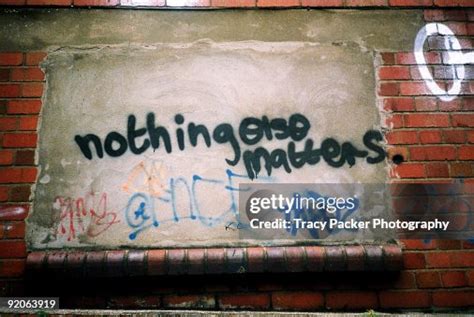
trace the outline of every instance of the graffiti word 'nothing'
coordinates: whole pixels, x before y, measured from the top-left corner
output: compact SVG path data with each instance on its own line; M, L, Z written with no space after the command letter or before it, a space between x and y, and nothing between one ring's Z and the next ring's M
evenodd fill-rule
M369 151L357 149L351 142L340 143L331 137L323 140L319 148L314 148L314 142L311 138L306 139L302 147L298 149L296 143L305 139L311 127L309 120L301 114L292 114L288 119L282 118L269 119L266 115L260 118L252 117L245 118L241 121L237 133L230 123L222 123L218 125L211 131L204 125L190 122L185 130L185 119L183 115L177 114L174 119L177 127L172 138L173 133L163 126L156 125L154 113L147 113L145 126L137 128L137 118L133 115L128 115L126 136L114 130L106 135L104 142L96 134L76 135L75 140L83 154L89 160L93 159L92 143L98 158L103 158L105 153L111 157L118 157L125 154L128 150L137 155L142 154L150 148L154 151L162 146L169 153L173 152L172 140L175 140L180 151L185 150L187 142L195 148L200 141L209 148L214 142L218 144L227 144L233 149L233 157L225 159L228 165L236 166L242 158L250 180L256 178L262 168L262 161L267 174L271 175L273 168L284 168L286 172L291 173L292 168L302 168L305 164L314 165L322 159L332 167L341 167L346 163L350 166L354 165L357 157L366 159L367 163L372 164L378 163L384 160L385 153L382 147L378 144L383 138L379 131L371 130L367 131L363 137L363 142L366 148L375 154L369 157ZM255 145L265 139L269 141L274 139L289 141L285 149L278 148L270 151L262 147L244 150L240 147L242 143L248 146Z

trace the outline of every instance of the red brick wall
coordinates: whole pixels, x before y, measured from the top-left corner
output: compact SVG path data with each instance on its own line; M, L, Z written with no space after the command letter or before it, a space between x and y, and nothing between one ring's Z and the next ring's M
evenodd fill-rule
M37 66L46 54L37 52L1 52L0 57L0 296L15 295L61 295L62 307L97 308L177 308L281 310L401 310L474 309L474 244L466 241L404 241L404 269L398 273L328 273L268 274L192 277L181 276L107 281L77 281L65 285L55 281L31 282L24 279L26 250L24 239L24 220L30 208L30 192L38 174L34 158L37 141L37 125L45 76ZM399 165L392 164L391 177L412 181L445 181L460 177L466 182L474 182L474 66L466 66L466 78L460 95L454 101L442 102L432 94L421 79L412 52L381 52L381 63L377 69L379 101L389 114L388 123L391 127L386 135L389 146L389 157L400 153L406 161ZM192 1L194 7L275 7L406 6L425 7L425 21L440 21L452 29L466 50L473 50L474 10L436 10L428 8L438 6L467 6L473 2L469 0L291 0L287 1L253 0L209 1ZM434 40L430 47L431 52L425 55L431 64L429 68L441 85L449 84L449 69L444 65L446 54ZM73 0L0 0L0 4L16 5L69 6ZM74 5L115 6L138 5L136 0L74 0ZM165 0L146 1L150 6L166 6ZM139 0L140 6L146 6L145 1Z

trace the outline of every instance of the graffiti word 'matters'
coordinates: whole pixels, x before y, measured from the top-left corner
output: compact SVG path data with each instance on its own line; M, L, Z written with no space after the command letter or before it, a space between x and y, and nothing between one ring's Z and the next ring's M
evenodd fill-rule
M465 76L465 68L464 64L474 64L474 52L464 54L461 50L461 45L449 27L440 23L429 23L422 28L417 34L414 45L414 53L416 61L418 65L419 71L426 84L434 95L438 96L443 101L450 101L456 98L461 90L461 83ZM448 59L447 63L451 65L453 77L453 83L450 89L447 91L439 87L435 80L433 78L426 64L424 56L423 47L425 42L429 36L438 35L438 34L444 36L444 44L448 54Z
M92 193L88 193L83 197L75 198L59 196L55 198L53 205L53 209L59 211L60 217L60 222L58 228L58 232L59 236L66 236L68 241L74 240L80 235L86 235L89 237L95 237L103 233L113 225L119 222L117 212L108 210L107 205L107 193L100 194Z
M187 126L187 134L184 127L185 117L178 113L174 119L177 126L175 133L169 132L167 128L155 125L155 113L148 113L146 117L146 123L144 127L137 128L137 121L134 115L128 115L126 136L114 130L107 134L104 141L96 134L76 135L75 140L83 154L89 160L93 159L92 144L98 158L104 158L104 152L111 157L118 157L129 151L137 155L142 154L150 148L154 151L162 146L169 153L173 152L172 139L175 139L180 151L185 151L187 143L194 147L200 142L209 148L213 143L222 144L227 144L233 149L233 157L225 159L230 166L236 166L242 157L249 178L253 179L257 177L262 168L261 161L269 177L273 169L282 167L290 174L293 168L301 168L306 164L315 165L322 159L332 167L341 167L346 163L350 166L354 166L357 157L366 158L366 162L370 164L378 163L384 160L385 154L383 148L377 143L383 140L382 134L378 131L372 130L366 132L362 139L366 148L374 152L370 157L368 151L359 149L349 142L340 143L331 137L322 141L319 148L314 148L314 140L306 138L311 127L309 120L301 114L292 114L288 119L282 118L269 119L266 115L260 118L252 117L245 118L240 122L238 133L230 123L222 123L216 126L211 133L205 125L190 122ZM254 150L242 150L242 144L249 146L255 145L264 140L275 140L288 140L286 148L280 148L269 151L263 147L258 147ZM297 148L297 142L305 140L304 145Z

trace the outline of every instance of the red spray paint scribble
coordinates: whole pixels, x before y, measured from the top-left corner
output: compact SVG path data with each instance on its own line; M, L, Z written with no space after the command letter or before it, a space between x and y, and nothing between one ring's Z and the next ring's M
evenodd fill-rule
M53 205L60 210L60 223L58 227L58 233L61 235L67 235L67 240L70 241L76 238L78 234L85 234L90 237L96 237L106 231L113 225L120 222L117 218L117 212L107 210L107 194L103 192L100 196L93 193L88 193L85 197L73 198L60 196L56 197Z

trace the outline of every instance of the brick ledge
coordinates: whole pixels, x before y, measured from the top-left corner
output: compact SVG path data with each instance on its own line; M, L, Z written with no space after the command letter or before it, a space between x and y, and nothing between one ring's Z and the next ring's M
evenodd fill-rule
M395 244L375 245L325 246L258 247L218 248L183 249L76 251L35 251L28 254L27 259L27 272L33 277L37 274L65 275L78 278L93 277L146 276L188 274L192 275L207 274L279 272L312 272L335 271L396 271L402 269L402 252L401 247Z

